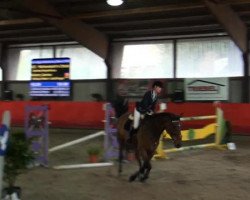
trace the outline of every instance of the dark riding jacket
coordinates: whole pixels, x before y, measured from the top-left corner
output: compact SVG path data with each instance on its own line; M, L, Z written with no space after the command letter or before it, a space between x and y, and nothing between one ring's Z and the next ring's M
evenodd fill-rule
M153 100L153 91L151 90L152 91L147 91L144 95L142 100L141 101L137 103L136 108L141 114L144 114L148 112L152 112L153 111L154 113L155 106L158 99L157 94Z

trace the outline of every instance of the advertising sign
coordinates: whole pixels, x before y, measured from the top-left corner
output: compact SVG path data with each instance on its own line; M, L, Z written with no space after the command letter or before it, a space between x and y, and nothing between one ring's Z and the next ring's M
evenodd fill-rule
M204 78L202 79L185 79L185 100L188 101L202 101L227 100L229 99L229 87L228 78Z

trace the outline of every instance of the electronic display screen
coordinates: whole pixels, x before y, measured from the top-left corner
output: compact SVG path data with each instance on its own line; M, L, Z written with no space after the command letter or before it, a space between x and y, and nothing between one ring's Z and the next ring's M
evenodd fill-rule
M35 80L40 81L44 80L45 81L51 80L52 81L64 80L68 80L69 78L70 58L50 58L46 59L33 59L32 62L31 80Z
M31 72L32 77L29 85L30 87L30 96L34 99L44 99L48 100L53 99L68 99L71 95L71 81L69 80L70 58L50 58L46 59L33 59L32 62L32 74Z
M44 82L30 82L30 96L35 97L70 97L71 91L71 82L67 81L62 81L48 82L42 81Z

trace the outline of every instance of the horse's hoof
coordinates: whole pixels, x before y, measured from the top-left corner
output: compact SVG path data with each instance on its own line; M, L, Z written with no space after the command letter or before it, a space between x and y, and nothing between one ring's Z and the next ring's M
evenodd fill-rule
M146 179L144 178L143 178L139 180L141 181L139 182L144 183Z
M140 177L139 181L141 182L145 182L148 178L148 176L142 176L144 177Z
M130 175L129 182L133 182L136 178L135 174L134 176L133 174L131 177Z

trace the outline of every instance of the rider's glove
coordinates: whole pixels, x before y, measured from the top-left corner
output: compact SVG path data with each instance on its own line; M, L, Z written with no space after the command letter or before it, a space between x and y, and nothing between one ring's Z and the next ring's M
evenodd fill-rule
M147 113L147 115L153 115L155 113L151 110L150 109Z

